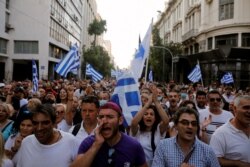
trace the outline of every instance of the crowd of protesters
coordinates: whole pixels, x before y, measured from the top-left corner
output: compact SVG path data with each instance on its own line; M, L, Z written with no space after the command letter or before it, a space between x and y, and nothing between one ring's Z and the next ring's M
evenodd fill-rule
M95 84L90 80L61 79L52 81L42 80L38 82L38 92L32 92L32 84L30 80L6 83L0 83L0 128L1 132L0 141L0 166L5 167L19 166L24 167L51 167L109 166L135 166L172 167L233 166L246 167L250 165L250 87L243 90L236 90L233 86L223 85L213 82L205 88L201 83L189 84L178 84L173 81L166 83L140 81L138 85L141 97L141 109L134 115L130 126L123 127L124 113L119 105L110 101L111 97L116 85L116 79L105 79Z

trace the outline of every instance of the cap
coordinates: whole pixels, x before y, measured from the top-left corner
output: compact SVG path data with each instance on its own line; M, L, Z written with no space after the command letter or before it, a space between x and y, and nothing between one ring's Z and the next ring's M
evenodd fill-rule
M108 102L99 108L101 109L99 110L104 109L111 109L115 111L121 115L122 115L122 110L120 106L113 102L110 101Z
M2 88L6 85L4 83L0 83L0 88Z

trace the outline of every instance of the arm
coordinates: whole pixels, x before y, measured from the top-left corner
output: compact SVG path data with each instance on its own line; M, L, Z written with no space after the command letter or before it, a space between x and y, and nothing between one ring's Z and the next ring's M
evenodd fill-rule
M150 96L152 95L148 96L148 100L146 104L142 107L140 111L136 113L136 114L133 118L131 123L131 127L129 128L131 128L132 136L135 136L138 131L138 125L144 114L144 113L151 104L152 102L152 96Z
M222 157L218 157L219 162L221 166L226 167L249 167L250 165L250 163L245 162L237 160L232 160L226 159Z
M66 110L65 116L65 120L67 124L71 126L73 123L73 111L72 113L73 107L73 96L74 92L73 87L72 85L69 85L67 89L68 98Z

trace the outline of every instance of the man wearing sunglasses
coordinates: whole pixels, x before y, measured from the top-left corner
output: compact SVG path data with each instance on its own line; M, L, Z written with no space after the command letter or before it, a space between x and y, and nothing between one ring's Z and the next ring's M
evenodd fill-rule
M178 132L177 136L161 140L156 149L153 161L152 167L200 167L204 166L215 167L220 167L219 163L211 147L208 145L200 141L196 136L198 130L199 124L199 117L197 111L191 108L187 107L182 107L178 109L173 118L174 120L174 125Z
M201 138L204 142L209 143L210 141L211 136L217 128L224 124L225 123L232 118L233 118L233 114L230 112L222 109L223 105L223 102L222 97L219 91L215 90L211 90L211 91L207 93L208 108L201 110L200 109L199 115L200 113L199 117L201 124Z
M81 144L78 151L78 155L76 159L72 164L71 167L120 167L124 166L147 167L145 156L143 149L139 142L123 133L119 131L119 127L123 122L123 118L121 108L116 104L112 102L108 102L101 107L98 116L98 127L95 131L95 135L90 136L85 139Z

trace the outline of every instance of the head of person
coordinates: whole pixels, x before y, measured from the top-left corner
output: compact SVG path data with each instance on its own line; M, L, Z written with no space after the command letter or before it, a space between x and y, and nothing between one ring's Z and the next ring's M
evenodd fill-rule
M36 107L37 105L41 104L41 103L40 99L36 98L32 98L28 100L27 108L29 111L33 111Z
M217 90L212 90L208 92L207 95L207 99L209 106L210 110L220 110L222 107L222 103L223 105L222 101L222 97L219 91Z
M107 102L107 103L100 107L100 109L98 115L98 124L102 124L101 134L104 138L106 140L111 140L116 136L118 135L119 131L119 126L122 125L123 121L122 110L120 106L113 102Z
M170 107L174 107L173 108L177 107L178 103L180 99L179 95L179 91L175 89L171 89L168 94L169 104L170 102Z
M86 124L96 124L97 122L97 117L100 105L99 106L99 101L97 97L95 96L86 96L81 99L81 113L82 119L85 125Z
M25 112L20 118L19 116L19 120L16 120L13 125L13 133L17 133L19 132L22 137L25 137L33 133L32 115L32 113L30 112Z
M164 91L165 91L163 87L161 86L157 86L157 90L156 88L157 92L157 97L158 101L162 101L164 98Z
M10 115L9 110L9 109L6 103L0 103L0 122L2 122L6 121L9 117L9 113Z
M239 95L241 96L237 96L234 100L234 104L233 107L235 118L234 118L236 122L244 128L250 127L250 95Z
M64 118L64 117L66 110L66 105L61 103L55 105L56 120L56 124L60 123Z
M150 105L144 113L142 120L139 123L141 132L142 131L154 131L156 130L159 123L160 123L161 119L158 112L157 111L156 107L154 105Z
M101 91L98 93L98 97L100 105L101 106L108 102L110 99L110 95L108 91Z
M74 110L79 108L79 100L77 96L73 96L73 102L72 106Z
M41 87L40 89L39 87L39 91L38 89L40 97L41 99L45 98L46 94L46 93L45 89Z
M194 109L187 107L180 107L177 111L174 116L174 120L175 128L177 129L178 133L178 139L182 140L183 141L190 142L194 141L195 137L199 130L199 117L197 111L194 110Z
M180 90L180 98L183 100L187 100L188 98L187 88L186 87L182 87Z
M142 88L140 92L141 96L141 98L142 106L143 106L147 103L149 95L152 93L150 89L148 88Z
M206 92L200 90L196 92L196 102L198 107L201 108L205 108L206 104L207 104L206 93Z
M231 86L227 86L225 89L225 93L227 96L231 95L233 88Z
M66 88L62 88L59 93L59 97L61 101L67 100L67 92Z
M53 136L56 118L56 114L54 109L52 105L48 104L41 104L43 105L38 105L34 111L32 113L32 121L34 130L34 134L37 139L40 143L45 145L49 144L53 140Z
M14 90L14 96L18 98L18 99L22 99L23 98L25 94L25 89L24 91L23 87L16 87Z
M197 111L197 109L195 103L191 100L184 100L184 102L183 100L179 106L180 107L188 107L193 109Z

